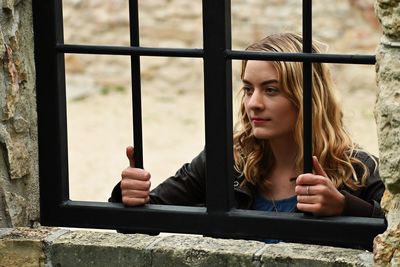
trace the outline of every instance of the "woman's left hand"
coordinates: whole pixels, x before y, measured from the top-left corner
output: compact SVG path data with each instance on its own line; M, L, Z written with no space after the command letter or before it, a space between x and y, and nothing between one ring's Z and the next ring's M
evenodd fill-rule
M296 180L296 186L295 191L297 195L297 208L304 212L309 212L319 216L337 216L342 214L345 204L345 198L335 187L318 161L317 157L313 156L313 165L315 174L308 173L299 175Z

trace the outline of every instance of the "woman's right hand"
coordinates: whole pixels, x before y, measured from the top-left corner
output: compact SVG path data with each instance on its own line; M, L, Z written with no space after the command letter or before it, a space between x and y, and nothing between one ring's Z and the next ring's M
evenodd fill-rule
M150 187L151 185L150 180L151 174L143 169L135 168L134 157L134 149L131 145L126 148L126 154L129 160L130 165L122 171L121 176L121 184L120 182L122 197L122 204L129 206L137 206L146 204L149 200Z

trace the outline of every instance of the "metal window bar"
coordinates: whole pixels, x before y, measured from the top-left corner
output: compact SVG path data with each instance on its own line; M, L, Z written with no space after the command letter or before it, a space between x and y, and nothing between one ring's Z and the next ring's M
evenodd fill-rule
M142 119L141 96L141 84L140 61L140 56L136 55L131 55L131 77L132 99L133 128L133 142L135 149L135 165L139 168L143 168L143 149L142 126ZM138 0L129 0L129 10L130 32L130 43L131 47L139 47L139 15Z
M205 140L206 162L206 200L207 212L221 214L230 210L233 205L233 155L232 151L233 147L232 134L232 102L231 61L226 59L225 51L231 48L231 22L230 1L226 0L222 1L203 0L203 23L204 75L205 117Z
M312 163L312 62L308 61L304 61L303 64L303 151L303 155L304 173L312 173L313 168ZM303 0L302 5L302 17L303 25L302 23L303 46L303 53L310 54L312 53L312 0Z
M40 188L40 198L41 222L47 222L52 220L53 214L59 213L60 204L69 199L68 172L67 135L65 92L65 82L64 55L56 51L55 43L63 43L63 24L60 1L51 1L45 4L38 1L32 1L33 12L36 77L37 100L38 128ZM50 167L46 166L49 163Z
M138 14L137 0L130 0L131 47L64 44L63 35L62 4L61 0L48 1L32 0L34 21L36 74L40 171L41 221L43 225L113 229L123 229L141 232L169 232L203 234L207 236L257 239L264 238L274 238L286 241L371 249L373 238L387 228L384 219L353 217L339 217L319 218L298 213L278 213L233 209L232 165L232 144L231 59L260 59L269 60L300 61L309 66L314 62L342 63L347 64L375 64L375 57L367 55L313 54L310 49L311 41L311 0L303 0L303 21L304 53L268 53L231 50L230 21L230 1L203 0L203 23L204 45L203 49L184 49L139 47ZM140 56L200 57L204 60L205 112L206 127L207 188L206 208L192 207L149 205L145 207L126 208L122 204L99 202L69 201L68 182L68 164L64 56L67 53L124 55L131 56L132 78L132 88L135 93L133 107L135 132L134 139L136 149L135 156L138 161L137 147L141 145ZM304 72L304 86L311 88L311 72ZM305 147L312 143L306 139L311 137L311 133L305 133ZM311 100L305 92L304 101ZM311 128L311 124L303 128ZM305 110L306 116L310 112Z

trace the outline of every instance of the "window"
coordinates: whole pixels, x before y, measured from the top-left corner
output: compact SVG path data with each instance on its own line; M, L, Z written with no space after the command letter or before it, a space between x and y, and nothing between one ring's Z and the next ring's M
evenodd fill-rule
M43 225L113 229L123 229L140 232L170 232L202 234L215 237L250 238L273 238L295 242L312 243L350 247L371 247L373 237L385 230L384 219L349 217L318 218L301 213L285 214L233 209L232 152L232 93L230 89L232 80L231 60L240 59L255 59L293 61L300 61L304 63L304 118L305 171L311 170L311 70L312 62L321 62L351 64L375 64L375 57L366 55L311 54L312 27L311 14L311 0L303 0L303 24L304 52L298 54L282 53L276 54L231 50L231 18L230 1L203 0L203 49L173 48L156 48L139 46L138 26L138 3L134 0L130 0L130 46L80 45L64 43L63 36L62 0L48 1L33 0L35 42L35 56L37 76L37 91L39 142L41 205L41 219ZM142 125L140 79L140 59L145 56L160 57L178 57L201 58L204 63L205 125L207 170L206 207L192 207L149 205L145 207L126 208L121 204L85 201L73 201L69 199L66 112L65 67L64 56L70 53L83 54L125 56L131 59L131 78L135 88L133 92L134 141L137 167L143 166L142 157Z

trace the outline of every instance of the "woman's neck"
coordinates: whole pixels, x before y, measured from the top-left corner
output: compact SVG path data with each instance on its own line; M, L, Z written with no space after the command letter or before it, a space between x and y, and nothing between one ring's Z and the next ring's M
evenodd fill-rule
M278 139L270 140L270 147L275 159L275 168L280 169L294 169L295 167L295 160L297 153L297 148L296 146L293 138L282 138Z
M283 138L278 140L270 140L270 144L271 150L274 156L275 162L273 167L267 179L270 184L268 192L265 193L268 198L272 198L276 200L287 198L294 195L295 182L290 180L298 175L296 168L295 161L297 150L293 138L282 139Z

